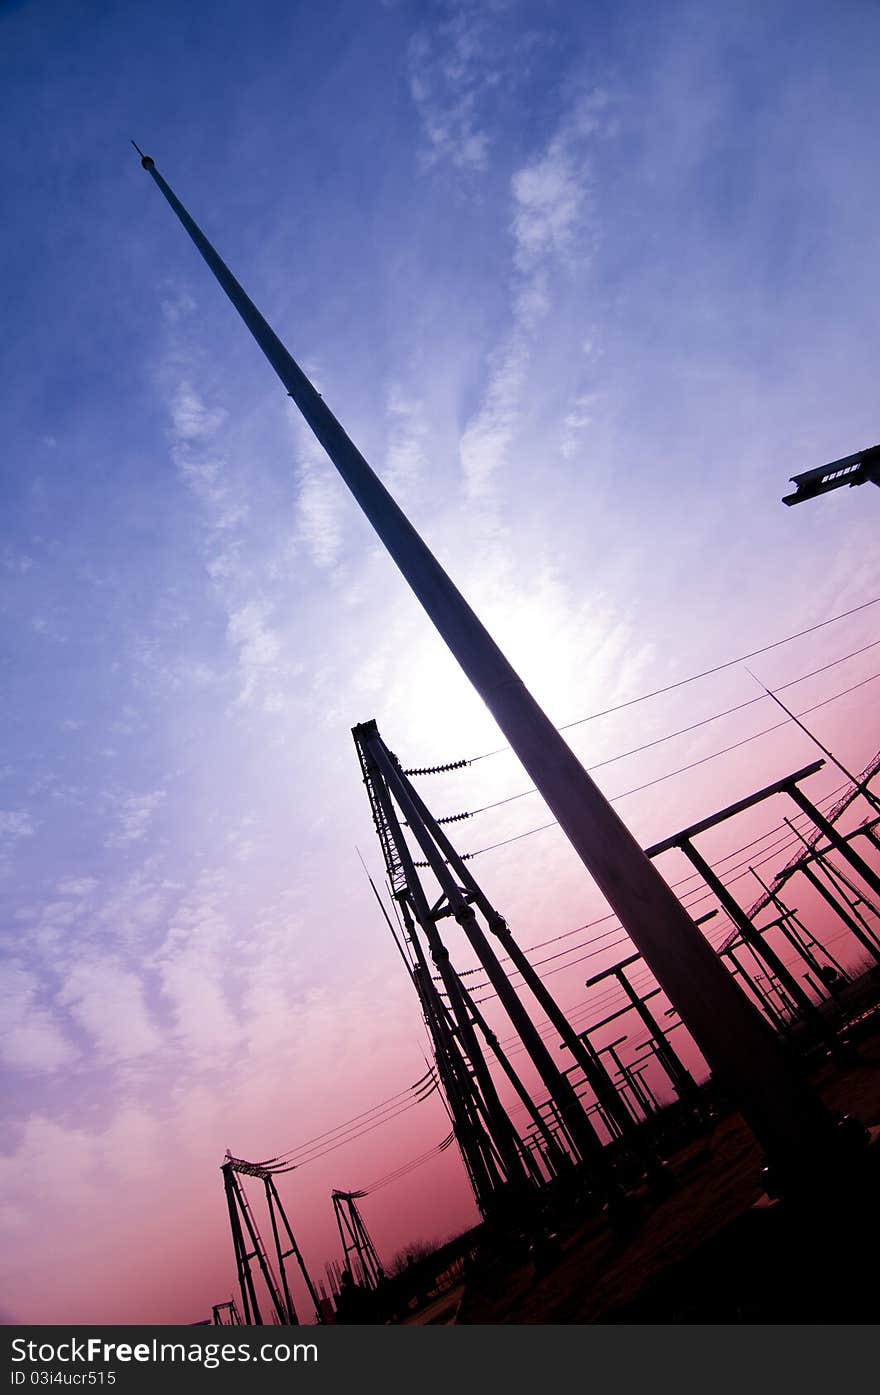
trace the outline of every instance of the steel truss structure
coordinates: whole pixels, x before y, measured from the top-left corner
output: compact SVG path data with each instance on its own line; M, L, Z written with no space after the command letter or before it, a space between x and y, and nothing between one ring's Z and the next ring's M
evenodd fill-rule
M256 1262L269 1295L276 1321L284 1325L300 1325L290 1290L285 1260L294 1257L315 1308L315 1322L323 1322L322 1308L275 1185L274 1176L294 1169L289 1166L272 1166L271 1162L252 1163L227 1153L222 1168L245 1325L263 1325L264 1321L259 1304L252 1265ZM273 1240L274 1267L268 1255L244 1188L239 1179L241 1175L255 1177L263 1181ZM288 1246L283 1248L282 1229Z
M403 921L407 962L431 1037L456 1136L480 1209L485 1216L509 1189L526 1189L545 1180L537 1158L542 1157L551 1176L572 1161L581 1164L598 1191L618 1193L613 1164L567 1074L557 1066L512 983L488 935L493 936L557 1031L584 1075L615 1135L642 1156L649 1173L657 1163L638 1136L632 1117L602 1061L582 1041L512 935L511 931L381 738L374 720L352 729L391 891ZM546 1089L561 1126L556 1134L529 1094L455 970L440 933L440 922L450 916L460 925ZM521 1140L498 1096L488 1066L484 1045L489 1049L524 1104L541 1139L540 1151ZM441 890L438 900L430 898L418 872L428 867ZM402 832L407 827L426 859L416 863ZM436 988L428 964L429 953L446 997Z
M375 1291L385 1278L385 1272L362 1218L356 1202L366 1194L362 1191L348 1192L336 1189L332 1193L332 1201L344 1257L344 1268L348 1270L353 1281L368 1290Z

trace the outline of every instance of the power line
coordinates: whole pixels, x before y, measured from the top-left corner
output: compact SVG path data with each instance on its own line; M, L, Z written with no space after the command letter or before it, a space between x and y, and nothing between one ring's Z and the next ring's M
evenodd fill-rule
M541 975L541 978L548 978L552 974L558 974L570 968L575 968L575 965L586 963L586 961L596 957L600 954L605 954L609 950L615 949L621 945L631 943L628 935L624 932L622 936L608 944L605 944L597 949L590 949L588 953L581 956L575 960L569 960L569 964L560 964ZM757 859L752 857L746 860L750 866L763 866L765 862L780 857L780 852L776 851L777 845L774 844L774 851L772 851L765 857ZM697 891L696 886L691 893L685 893L690 899L690 903L694 904L698 901L704 900L708 897L714 896L714 893L708 887L697 896L693 896L693 891ZM596 940L585 940L580 944L572 944L567 951L563 951L563 953L575 953L575 950L586 949L594 944ZM740 872L735 876L725 880L725 886L730 886L744 877L748 875L748 868L745 872ZM474 1000L477 1004L490 1002L496 995L491 992L484 992L483 997L477 997ZM482 992L490 987L487 982L483 985L479 985L473 992ZM790 843L796 843L796 838L783 838L782 845ZM681 886L681 879L679 882L672 882L671 887ZM615 928L606 933L614 933L614 929L622 929L622 926L615 926ZM728 936L729 931L726 925L723 933ZM826 799L834 798L834 791L833 794L827 795ZM597 1005L597 1002L590 1004L592 1010ZM682 880L690 880L689 876ZM543 963L548 963L547 959Z
M565 731L638 704L649 699L672 691L719 672L805 636L878 603L880 596L869 600L807 628L784 637L776 641L675 682L558 727L558 731ZM508 745L471 758L466 764L470 764L510 750Z
M584 1002L573 1004L565 1009L566 1015L573 1025L588 1017L593 1017L598 1010L602 1011L614 1001L615 997L620 1001L618 993L613 989L608 989ZM642 963L631 974L632 986L639 992L655 979L648 967ZM498 1044L511 1056L523 1048L514 1035L501 1040ZM539 1034L544 1037L554 1036L554 1026L548 1022L538 1028ZM725 925L721 930L711 932L719 935L728 933ZM481 1003L487 999L474 1000ZM627 937L619 943L626 943Z
M679 774L686 772L743 746L765 735L788 726L788 720L772 725L706 756L679 767L642 784L609 797L611 804L636 793L641 792ZM467 861L545 830L557 826L557 819L464 855ZM798 716L807 715L855 691L880 677L880 673L875 673L867 678L800 712ZM473 813L483 812L497 806L487 805ZM498 803L505 803L522 796L512 796ZM530 790L521 792L523 796L536 791Z
M763 855L758 859L752 851L744 861L726 869L725 875L749 864L761 867L767 860L776 860L785 848L798 842L788 831L782 832L779 826L775 826L725 854L710 865L716 871L733 858L770 838L775 840L762 850ZM569 947L565 954L589 946L622 928L620 921L614 912L608 912L590 921L544 940L522 948L523 953L529 954L601 924L611 921L616 922L608 931ZM695 887L682 894L682 899L688 899L694 904L712 895L712 890ZM669 884L673 891L691 881L701 881L700 872L693 871ZM818 807L831 804L846 786L845 781L816 802ZM460 978L482 973L482 967L458 970ZM793 821L803 820L809 822L805 814L797 813ZM739 875L724 882L728 886L741 879ZM489 985L483 984L473 986L475 991L480 991ZM510 963L509 957L502 955L500 963Z
M774 693L764 693L713 714L695 722L635 747L591 764L588 768L591 773L628 757L651 749L677 737L697 730L717 720L750 707ZM778 686L772 692L778 692L803 682L879 645L879 639ZM533 787L473 810L469 815L453 816L458 819L478 814L520 799L537 792ZM622 798L624 793L615 797ZM638 792L634 790L625 793Z
M448 1149L455 1140L455 1132L450 1132L441 1142L406 1163L402 1164L376 1181L361 1189L365 1195L370 1195L401 1178L417 1168L423 1165Z
M548 945L613 919L617 920L615 913L609 912L590 921L542 941L522 948L524 953L531 953ZM771 837L780 833L780 827L776 826L723 855L710 865L716 870L740 853ZM846 786L844 782L817 801L818 807L832 802ZM699 872L693 872L671 884L673 888L683 885L685 882L699 878ZM787 844L792 841L790 834L785 832L781 839L777 838L777 843ZM806 814L796 813L793 822L800 820L808 821ZM460 973L472 973L480 970L462 970ZM501 962L507 962L503 957Z
M314 1151L311 1156L301 1157L297 1156L290 1170L296 1170L327 1155L341 1147L352 1143L372 1132L377 1128L389 1122L419 1105L427 1099L438 1089L436 1082L431 1089L419 1098L402 1105L399 1109L380 1118L349 1137L332 1143L327 1147Z
M268 1160L266 1165L276 1163L307 1150L315 1144L331 1138L365 1120L401 1103L405 1098L414 1094L419 1095L435 1078L433 1067L429 1067L428 1071L415 1083L369 1109L365 1110L340 1124Z
M571 946L566 950L537 963L532 967L536 969L556 958L584 949L588 952L575 959L547 970L541 975L542 979L567 970L590 959L632 942L625 930L619 938L612 940L607 944L596 947L598 940L623 929L619 922L612 929L592 939ZM692 906L715 895L711 888L693 888L681 898L683 903L687 900ZM479 1005L498 996L489 990L490 985L486 983L472 988L471 992L483 992L484 996L473 1000ZM746 860L751 866L760 867L767 861L776 859L780 854L774 850L766 857L756 859L752 857ZM724 884L727 888L748 875L748 870L726 880ZM784 839L781 846L796 844L797 839ZM673 888L682 882L671 883Z
M617 923L599 935L570 946L565 950L538 961L532 966L536 968L582 949L589 949L589 953L547 971L541 978L545 978L628 942L630 937L624 932L623 936L599 948L593 948L599 941L624 929L614 913L609 913L561 935L524 949L528 953L570 935L612 919ZM753 852L742 862L726 869L725 886L730 886L747 875L749 866L761 867L769 860L777 860L783 849L796 844L797 840L787 831L762 850L762 856L756 857ZM711 865L717 868L734 857L779 832L776 828L769 830L728 853ZM701 889L699 885L682 894L681 900L692 906L715 895L709 887ZM670 883L670 888L675 889L694 879L701 879L697 871ZM846 783L831 791L818 802L819 806L833 801ZM487 982L472 987L472 992L482 992L490 988ZM484 997L475 1000L478 1004L490 1000L496 995L487 991ZM746 866L746 872L737 871L740 866ZM729 876L730 872L737 872L736 876Z

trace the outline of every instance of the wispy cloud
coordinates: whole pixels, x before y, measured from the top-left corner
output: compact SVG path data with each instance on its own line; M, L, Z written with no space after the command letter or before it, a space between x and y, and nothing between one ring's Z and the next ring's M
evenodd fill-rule
M25 810L0 810L0 876L6 877L11 869L15 846L22 839L32 836L36 830L33 816Z
M537 60L559 42L551 19L514 0L430 0L430 22L422 22L408 44L407 59L409 90L418 116L421 136L419 159L423 174L446 164L459 175L482 175L506 142L509 107L529 99L524 95L534 75ZM524 8L529 13L527 27L518 22Z
M446 18L417 32L409 43L408 62L410 91L420 118L424 142L421 153L422 167L427 170L440 161L448 161L456 168L474 171L482 171L488 163L490 136L483 122L482 101L487 90L497 83L499 74L486 65L491 51L487 39L490 17L489 8L466 3L457 3L446 8Z
M0 966L0 1052L7 1067L20 1070L52 1072L74 1061L79 1053L65 1035L56 1017L39 998L40 986L38 977L12 962Z
M34 825L32 817L28 812L19 810L0 810L0 838L15 840L24 837L31 836L34 832Z
M99 885L97 878L87 876L67 879L58 884L58 890L62 895L80 898L89 896Z
M186 1048L195 1064L211 1059L224 1061L234 1055L240 1036L240 1024L227 992L231 981L240 971L241 948L229 913L231 897L230 880L226 871L203 871L194 886L177 907L162 942L150 960L157 973L163 995L170 1004L174 1020L173 1030L176 1041Z
M280 636L268 622L268 609L265 603L255 599L247 602L229 616L227 631L229 640L236 652L239 680L238 703L246 705L258 704L265 711L276 712L284 706L283 678L288 670L283 658L284 647Z
M27 574L33 565L33 557L17 549L7 545L2 549L2 564L5 570L23 576Z
M142 840L145 836L153 816L166 797L166 792L163 788L141 794L131 794L115 797L117 828L105 839L105 847L120 848Z
M512 224L517 268L528 277L546 262L569 263L576 256L580 262L590 254L595 238L595 231L590 222L589 198L591 182L588 142L601 130L609 104L607 92L597 90L579 98L565 114L558 129L542 151L514 173L511 183L514 205Z
M551 279L555 272L572 270L576 258L580 263L589 258L595 236L595 215L590 205L591 169L588 153L589 141L600 128L609 98L601 91L580 96L565 112L554 134L535 155L513 172L510 180L512 253L511 284L511 327L491 358L489 376L480 407L469 422L461 438L460 451L466 494L470 500L489 498L496 477L504 464L518 427L533 338L550 307ZM568 434L571 439L579 424L576 407L569 415Z
M169 432L172 457L182 479L208 511L211 530L222 533L238 526L248 515L248 506L240 489L229 476L224 455L215 441L228 417L225 409L207 404L188 379L181 379L173 389L169 406L172 425Z
M174 288L161 302L161 310L163 317L168 324L175 325L182 319L192 314L197 309L197 302L188 289L182 288Z
M72 969L58 995L58 1002L67 1007L80 1026L89 1036L99 1061L122 1061L154 1053L162 1047L163 1039L146 1007L144 985L140 976L110 958L104 957L81 963Z
M222 426L227 416L225 410L219 407L209 408L188 381L184 381L178 384L172 403L171 411L175 444L181 444L207 440L213 437Z
M528 345L522 328L517 327L503 345L492 354L489 378L480 408L469 422L461 438L459 447L466 494L470 500L486 499L505 460L516 430L520 409L521 392L524 385L529 358Z
M342 553L344 492L322 448L298 413L292 420L297 460L298 488L296 511L296 538L305 548L314 565L322 571L332 570Z
M398 501L405 501L420 477L426 465L426 441L428 428L422 403L415 397L408 394L399 383L392 383L387 394L386 416L388 436L382 473L383 481Z

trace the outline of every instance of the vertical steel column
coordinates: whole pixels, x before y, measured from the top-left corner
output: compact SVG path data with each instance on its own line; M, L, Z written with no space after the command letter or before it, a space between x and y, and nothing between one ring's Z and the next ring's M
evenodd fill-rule
M779 917L775 923L792 948L814 974L818 973L820 966L807 945L801 942L789 924L789 912L780 899L767 885L753 867L749 866L749 870L774 906L779 913ZM764 927L765 931L771 927Z
M351 1253L356 1256L364 1286L374 1292L385 1277L385 1273L356 1204L356 1198L364 1194L359 1192L352 1193L335 1190L331 1197L335 1213L346 1266L354 1279L354 1275L350 1260ZM345 1230L349 1237L346 1241Z
M818 950L837 971L844 982L851 980L851 976L834 954L816 936L813 931L808 928L795 911L790 911L790 921L797 927L803 941L813 949Z
M417 962L410 971L435 1052L435 1058L452 1116L453 1128L479 1211L485 1217L499 1188L504 1185L504 1177L498 1171L485 1128L477 1116L474 1079L467 1067L454 1032L454 1024L436 989L406 901L402 895L398 900L409 940Z
M638 1076L642 1088L648 1098L654 1113L659 1112L660 1108L660 1104L656 1095L646 1079L647 1066L640 1066L633 1069L633 1073Z
M462 1057L462 1076L466 1077L468 1085L467 1094L468 1104L489 1169L496 1177L493 1199L499 1199L506 1184L509 1180L505 1160L493 1131L493 1121L467 1060ZM508 1115L510 1126L510 1137L521 1161L534 1180L534 1172L530 1161L525 1155L522 1140ZM457 1043L458 1034L454 1022L447 1006L438 995L438 1011L444 1021L450 1042Z
M793 799L829 842L875 892L880 895L880 877L851 846L850 844L824 816L795 783L790 790L790 794Z
M626 977L624 966L618 966L616 975L637 1014L647 1028L655 1045L655 1052L659 1061L680 1098L689 1105L694 1106L699 1093L693 1078L667 1039L666 1035L646 1004Z
M687 837L683 838L678 846L714 893L735 925L739 928L742 938L759 953L784 987L787 993L803 1014L823 1036L829 1036L829 1030L808 994L776 953L767 943L717 875Z
M486 1021L466 986L462 982L461 987L464 1000L470 1011L475 1024L479 1027L486 1041L509 1080L534 1123L541 1132L547 1146L555 1151L558 1145L546 1125L532 1097L501 1047L497 1036Z
M289 1325L299 1325L297 1314L289 1288L273 1201L274 1186L270 1189L270 1178L267 1176L263 1178L276 1255L283 1290L284 1302L286 1309L286 1320Z
M825 874L832 886L837 887L848 902L853 913L867 930L871 928L859 906L862 906L876 917L880 917L880 907L868 895L865 891L861 891L849 877L833 864L825 853L815 850L814 861Z
M315 1314L318 1325L323 1324L324 1318L318 1295L313 1284L302 1254L295 1239L285 1210L278 1194L274 1181L270 1176L265 1179L271 1214L273 1197L288 1237L289 1249L284 1255L279 1251L279 1264L284 1274L284 1259L291 1255L295 1258L302 1277L315 1308ZM285 1292L287 1292L286 1275L285 1277ZM294 1315L293 1322L298 1321Z
M645 1114L644 1105L638 1090L634 1085L628 1068L623 1063L616 1051L615 1046L619 1043L612 1043L599 1050L608 1054L616 1065L624 1087L629 1087L633 1097L633 1102L628 1106L631 1112L632 1121L637 1125L641 1122L635 1109L638 1104Z
M245 1325L263 1325L237 1207L235 1192L235 1183L231 1170L224 1166L222 1170L224 1177L224 1186L228 1208L239 1282L242 1299Z
M880 963L880 951L849 912L845 910L833 893L820 881L811 867L805 861L798 869L808 882L847 927L863 947L869 952L876 963ZM789 827L793 827L786 818Z
M399 906L412 958L408 958L372 880L367 873L374 895L416 992L434 1048L435 1058L455 1139L479 1210L485 1218L505 1183L487 1128L491 1129L491 1121L480 1117L475 1080L461 1051L453 1020L436 989L407 900L411 895L404 867L396 850L395 838L403 835L386 820L376 783L380 778L365 750L361 748L355 731L355 742L393 897ZM473 1014L475 1008L468 995L467 1004Z
M834 895L818 878L812 868L805 866L798 868L810 884L834 911L863 947L869 952L876 963L880 964L880 953L875 943L862 928L854 917L851 907L845 910L843 904Z
M774 1006L755 977L749 974L745 967L736 956L737 945L732 945L729 949L721 952L720 957L726 953L735 967L733 971L733 976L738 974L749 986L759 1003L778 1032L784 1035L787 1030L787 1023ZM744 944L743 948L748 949L758 968L760 963L754 950L750 945Z
M851 879L831 862L826 852L813 848L813 861L825 875L831 885L847 903L852 913L868 933L876 940L872 927L859 908L860 903L876 917L880 917L880 908L868 895L865 891L859 889Z
M269 1295L279 1321L284 1324L286 1316L283 1302L276 1286L262 1242L251 1213L244 1187L233 1174L236 1195L240 1211L243 1218Z
M768 688L747 668L751 676L774 702L824 754L853 785L874 810L880 813L880 803L869 788L866 780L861 780L850 771L778 697L775 692Z
M504 1185L504 1176L498 1172L494 1154L482 1123L477 1117L473 1080L458 1049L438 995L423 998L425 1020L435 1048L435 1057L452 1114L455 1134L480 1212L485 1216L499 1188Z

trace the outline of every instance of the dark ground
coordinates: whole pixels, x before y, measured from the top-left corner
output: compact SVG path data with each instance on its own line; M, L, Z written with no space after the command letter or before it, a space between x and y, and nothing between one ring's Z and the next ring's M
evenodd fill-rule
M456 1322L470 1324L745 1322L876 1322L880 1317L880 1287L876 1275L880 1220L880 1144L875 1143L866 1179L844 1178L841 1185L816 1191L801 1208L761 1204L760 1149L739 1115L731 1115L718 1122L712 1133L669 1157L679 1186L659 1204L643 1194L640 1218L628 1235L615 1234L603 1216L591 1219L559 1236L563 1253L550 1271L537 1277L533 1263L506 1264L488 1261L468 1280ZM872 1125L880 1125L880 1033L860 1043L861 1063L842 1070L825 1066L816 1075L813 1082L828 1105Z

